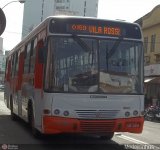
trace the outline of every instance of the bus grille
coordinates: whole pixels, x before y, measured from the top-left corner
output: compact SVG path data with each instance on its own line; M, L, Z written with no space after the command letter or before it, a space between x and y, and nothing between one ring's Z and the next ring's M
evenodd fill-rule
M76 110L76 111L78 118L83 119L114 119L117 115L119 111L120 110Z
M98 133L102 133L113 132L115 127L115 122L113 121L106 121L108 122L104 121L106 122L102 121L80 121L80 127L82 132L93 133L91 134Z

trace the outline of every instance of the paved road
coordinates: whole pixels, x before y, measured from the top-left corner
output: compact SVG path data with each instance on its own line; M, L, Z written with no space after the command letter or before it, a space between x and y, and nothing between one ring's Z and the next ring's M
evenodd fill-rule
M27 149L33 150L38 149L38 150L59 149L71 149L69 150L76 149L88 149L86 150L92 149L96 150L111 149L117 150L119 149L130 148L135 149L135 145L133 144L138 144L138 146L144 146L149 145L151 147L141 147L144 149L160 149L160 122L153 122L145 121L144 129L142 134L120 133L115 133L115 135L111 141L103 141L98 138L94 137L89 137L70 135L60 135L43 137L42 139L35 139L32 135L29 128L28 127L22 120L19 120L15 122L10 119L10 110L6 108L6 107L3 100L3 94L4 93L0 92L0 150L2 146L7 146L3 144L7 144L10 148L11 149L16 149L20 150ZM159 144L159 145L153 146L155 147L151 146L154 144Z
M10 117L10 110L6 108L6 107L3 100L3 94L4 93L0 92L0 148L7 145L8 146L10 146L10 149L31 149L44 149L42 150L51 149L81 149L97 149L95 150L108 149L123 149L123 146L113 141L103 141L96 137L92 137L69 135L60 135L43 137L42 139L35 139L32 135L26 123L19 119L18 121L12 121Z
M160 122L155 122L145 121L144 126L144 128L142 134L137 134L125 133L125 135L131 137L135 139L137 139L145 143L151 144L155 144L160 147Z

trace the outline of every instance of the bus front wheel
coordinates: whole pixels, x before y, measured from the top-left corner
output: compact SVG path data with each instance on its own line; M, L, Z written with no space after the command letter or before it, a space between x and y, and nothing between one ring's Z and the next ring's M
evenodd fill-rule
M28 108L28 119L29 125L31 129L32 135L37 138L40 138L41 137L41 133L35 128L35 122L33 110L33 107L31 103L29 103Z

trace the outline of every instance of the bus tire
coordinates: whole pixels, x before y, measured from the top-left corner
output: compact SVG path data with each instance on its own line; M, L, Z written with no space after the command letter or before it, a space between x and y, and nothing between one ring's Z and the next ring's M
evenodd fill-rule
M16 115L13 111L13 100L11 95L10 98L10 105L11 117L12 120L15 121L17 120L17 116Z
M112 139L114 135L114 132L111 132L106 135L102 136L100 136L101 141L102 140L107 140L107 141Z
M30 125L32 135L36 138L40 138L41 137L41 133L35 128L35 122L34 117L33 106L31 102L29 102L28 107L28 117L29 127Z

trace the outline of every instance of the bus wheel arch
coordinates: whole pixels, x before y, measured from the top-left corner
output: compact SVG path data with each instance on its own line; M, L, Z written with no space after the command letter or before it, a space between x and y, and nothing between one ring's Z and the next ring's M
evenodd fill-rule
M38 138L42 135L41 134L35 127L35 121L34 110L33 105L34 107L32 100L29 100L28 103L28 120L29 126L31 129L32 134L34 137Z
M31 121L32 117L31 119L32 115L31 117L33 109L34 108L30 108L34 106L32 106L32 101L30 99L28 102L28 107L27 105L28 109L27 107L28 113L27 111L28 115L28 122L30 127L31 125Z

